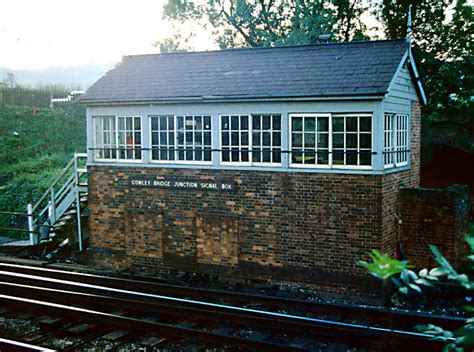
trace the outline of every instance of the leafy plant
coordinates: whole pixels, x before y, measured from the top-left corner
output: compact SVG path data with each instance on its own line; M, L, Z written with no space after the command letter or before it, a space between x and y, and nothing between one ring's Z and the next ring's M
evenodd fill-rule
M422 288L438 285L441 280L446 280L462 287L469 291L474 290L474 283L466 274L458 272L453 266L441 253L434 245L428 245L434 255L438 266L429 270L425 268L417 272L409 269L408 261L402 260L396 260L387 255L374 250L369 255L373 262L358 261L358 263L367 269L370 274L382 280L385 288L390 281L398 288L397 292L390 298L394 303L398 302L398 295L402 295L409 296L414 293L422 294ZM470 316L462 327L454 331L445 330L441 327L432 324L416 326L418 330L430 335L439 340L447 342L443 351L463 351L474 347L474 307L470 305L462 307ZM465 238L471 252L466 258L468 262L468 270L474 269L474 223Z

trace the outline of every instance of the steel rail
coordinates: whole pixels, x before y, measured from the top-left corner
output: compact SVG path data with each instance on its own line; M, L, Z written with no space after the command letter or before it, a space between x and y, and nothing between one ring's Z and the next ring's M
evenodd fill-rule
M3 338L0 338L0 351L21 352L31 351L36 352L52 352L56 350L45 348L43 347L12 340Z
M166 302L172 304L183 304L187 306L202 308L208 310L217 310L245 314L251 319L258 318L278 319L288 324L313 324L314 329L319 329L338 330L345 333L360 334L371 334L379 337L386 336L397 339L418 344L421 342L428 343L432 337L431 335L420 333L396 329L392 329L352 323L340 322L323 319L300 316L232 306L207 302L203 302L194 300L153 294L113 288L102 286L87 284L64 280L46 278L25 274L11 273L0 271L0 277L13 279L15 282L22 281L30 282L33 280L51 285L56 285L59 287L71 286L76 290L83 290L94 293L94 291L109 295L117 295L125 297L129 296L141 300L145 299ZM310 325L305 328L310 328Z
M301 348L253 339L249 339L235 336L215 333L157 322L129 317L87 309L30 299L16 297L0 294L0 301L12 305L25 307L26 306L49 312L54 312L62 316L66 316L83 319L89 319L101 324L123 328L125 325L128 329L140 331L146 330L149 331L158 331L161 333L177 337L191 337L203 341L210 341L219 345L231 344L237 346L243 346L255 349L261 349L271 351L298 351L307 350Z
M361 307L356 305L315 302L287 298L231 292L222 290L214 290L159 283L102 276L98 275L66 271L40 267L35 267L5 263L0 263L0 270L50 277L58 279L71 280L89 284L106 285L113 288L128 289L135 287L142 292L165 294L184 297L197 297L207 300L211 298L220 299L227 299L232 302L257 303L269 305L297 307L314 312L333 312L348 314L356 314L365 317L369 316L378 320L388 320L386 308L372 307ZM398 324L405 323L402 325L413 324L411 325L430 323L454 329L464 324L465 318L422 313L404 312L393 310L390 313L394 322Z

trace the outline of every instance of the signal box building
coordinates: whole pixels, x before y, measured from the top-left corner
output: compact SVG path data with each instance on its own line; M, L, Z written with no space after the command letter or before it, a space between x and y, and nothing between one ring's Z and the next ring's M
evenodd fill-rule
M317 285L328 280L341 287L359 283L363 273L355 263L375 247L396 257L400 242L400 188L418 188L420 180L420 105L425 102L425 96L409 46L405 40L392 40L271 48L259 48L201 52L129 56L94 84L80 100L87 108L89 181L90 256L95 264L155 271L175 270L233 278L269 280L273 282Z

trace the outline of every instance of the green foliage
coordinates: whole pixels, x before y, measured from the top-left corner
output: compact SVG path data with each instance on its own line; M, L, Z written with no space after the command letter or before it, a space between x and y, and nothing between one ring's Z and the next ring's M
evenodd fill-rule
M84 151L86 138L85 117L82 110L72 106L61 110L37 109L8 106L0 109L0 210L25 212L27 204L36 202L53 180L72 157L74 151ZM25 227L25 218L13 217L0 215L0 227Z
M372 261L371 263L364 261L358 261L358 264L364 267L368 270L370 274L382 280L386 280L393 276L407 271L408 261L403 261L392 259L389 255L380 253L378 250L372 250L369 256Z
M474 129L474 110L472 98L474 94L473 86L474 68L472 42L471 37L474 32L474 24L472 16L472 7L464 0L404 0L398 1L384 0L373 11L383 25L385 33L388 38L403 38L406 34L406 24L408 8L412 4L414 46L413 50L428 97L428 103L424 111L432 119L449 121L463 124L469 128ZM447 17L451 12L452 18Z
M369 263L362 261L358 262L372 274L386 283L388 278L398 289L397 293L392 297L393 301L397 302L397 295L402 294L408 296L414 293L422 294L422 287L428 287L436 285L443 279L447 280L465 288L469 291L474 290L474 282L465 274L460 274L434 245L429 246L435 257L438 267L429 270L425 268L416 273L407 267L407 261L397 260L391 258L387 255L374 251L369 255L373 262ZM416 326L418 330L434 336L434 338L447 343L444 348L444 351L458 351L471 350L474 345L474 306L468 305L463 308L470 316L462 327L455 331L449 331L432 324ZM474 224L472 224L470 230L466 236L466 241L470 249L470 254L466 257L469 264L468 270L474 269Z
M319 35L328 34L334 34L335 40L367 39L364 33L366 28L361 21L360 17L364 10L361 0L336 0L332 1L318 0L239 0L233 1L219 0L189 1L177 0L168 0L163 7L164 18L174 22L198 25L212 30L215 40L221 48L272 46L317 43ZM164 45L164 49L185 47L184 42L189 39L176 32L174 37L157 43L158 46Z

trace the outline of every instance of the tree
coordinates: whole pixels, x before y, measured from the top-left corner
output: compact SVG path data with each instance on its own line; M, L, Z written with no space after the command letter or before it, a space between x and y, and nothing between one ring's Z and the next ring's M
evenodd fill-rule
M365 39L364 33L366 28L360 20L360 16L364 10L361 0L247 0L211 0L199 1L168 0L164 7L164 18L181 23L191 23L211 30L220 48L241 47L259 47L316 43L320 35L333 35L334 39L348 41L354 39ZM175 48L179 48L185 37L179 35L172 39ZM170 48L170 38L158 43L157 46L167 42Z
M424 111L433 117L439 116L467 124L472 124L474 113L471 98L474 94L472 81L473 73L473 56L471 36L474 31L474 27L472 19L472 7L467 4L465 0L384 0L372 10L381 23L388 39L405 37L407 28L406 23L409 5L412 5L413 30L413 51L419 65L420 73L428 95L428 104Z

